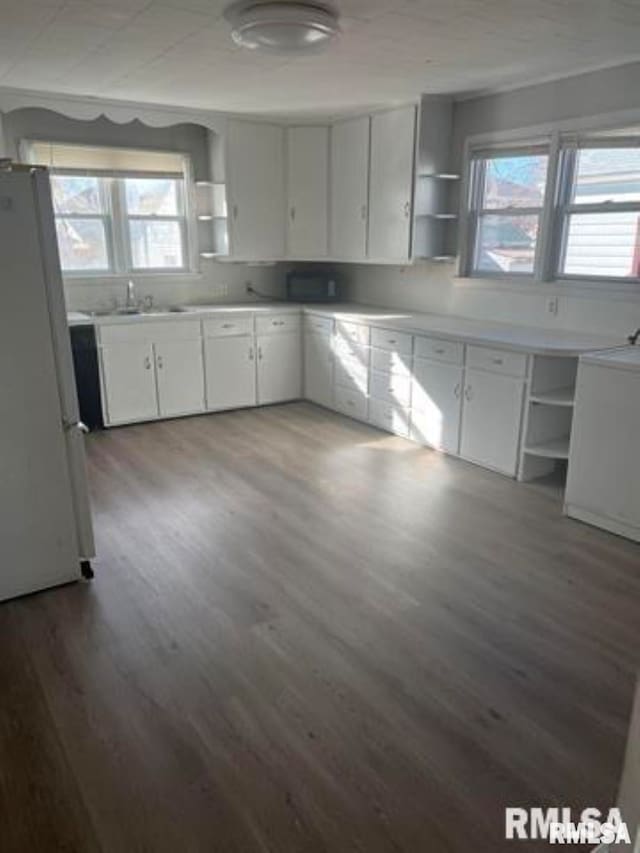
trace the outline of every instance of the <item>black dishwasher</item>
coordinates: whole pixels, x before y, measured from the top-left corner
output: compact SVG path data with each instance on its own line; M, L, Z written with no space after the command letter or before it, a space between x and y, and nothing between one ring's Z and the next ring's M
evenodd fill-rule
M95 330L93 324L70 326L71 344L80 412L80 419L91 430L104 428L102 409L98 357Z

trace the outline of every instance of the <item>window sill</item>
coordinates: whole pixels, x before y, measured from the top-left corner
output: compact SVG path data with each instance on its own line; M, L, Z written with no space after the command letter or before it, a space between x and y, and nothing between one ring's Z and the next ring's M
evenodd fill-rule
M138 281L163 280L195 280L204 278L202 271L183 271L172 272L152 272L118 273L78 274L63 274L63 280L65 285L84 285L91 284L129 282L129 280Z

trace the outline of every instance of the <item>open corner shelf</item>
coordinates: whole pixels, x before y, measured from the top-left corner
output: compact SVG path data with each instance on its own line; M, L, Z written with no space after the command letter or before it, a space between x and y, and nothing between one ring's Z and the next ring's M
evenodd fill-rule
M538 392L532 392L529 398L531 402L540 404L569 407L574 406L575 388L572 386L567 387Z
M527 454L541 457L557 459L569 459L569 449L570 437L567 435L547 440L536 444L525 446L524 451Z

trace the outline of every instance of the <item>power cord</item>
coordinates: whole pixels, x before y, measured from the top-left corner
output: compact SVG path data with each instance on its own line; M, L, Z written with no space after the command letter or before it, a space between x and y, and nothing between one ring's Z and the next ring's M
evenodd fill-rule
M251 282L246 282L246 293L254 295L259 298L264 299L271 301L286 301L278 298L270 294L264 293L258 290L253 286Z

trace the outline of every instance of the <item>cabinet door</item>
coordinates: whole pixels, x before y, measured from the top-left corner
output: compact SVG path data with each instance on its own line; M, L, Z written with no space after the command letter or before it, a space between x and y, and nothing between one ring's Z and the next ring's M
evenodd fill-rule
M640 454L637 449L640 432L640 373L588 363L581 363L578 372L575 407L571 437L565 503L599 515L640 528Z
M228 205L230 220L231 252L236 257L262 260L284 257L285 230L284 163L284 129L274 125L231 120L228 124L227 155Z
M331 337L326 335L306 332L304 342L304 392L307 399L327 407L331 407L333 400L333 361L331 349Z
M516 475L520 433L524 384L521 379L467 368L465 380L460 455L469 460L512 476Z
M158 418L158 407L152 345L144 342L134 343L119 342L110 346L106 346L101 349L101 361L104 393L105 397L105 419L108 424L114 424Z
M331 158L331 255L336 258L355 259L366 257L367 241L369 147L369 133L370 121L369 117L360 117L337 123L332 127Z
M249 336L209 338L205 342L205 356L207 400L207 409L212 410L229 409L256 406L255 348L253 338Z
M258 351L258 404L267 404L300 398L302 381L301 335L297 332L260 336L257 341Z
M412 211L412 194L414 167L415 106L374 114L371 120L371 151L368 254L371 258L406 260L410 254Z
M201 340L172 340L155 343L155 352L160 416L167 417L204 411L204 376Z
M288 256L294 258L313 258L326 256L328 236L328 181L329 131L327 127L311 127L292 127L287 129L288 177L288 237L287 242Z
M412 403L411 436L415 441L451 453L458 453L459 443L463 381L463 372L461 367L447 365L417 358L414 361L412 385Z

